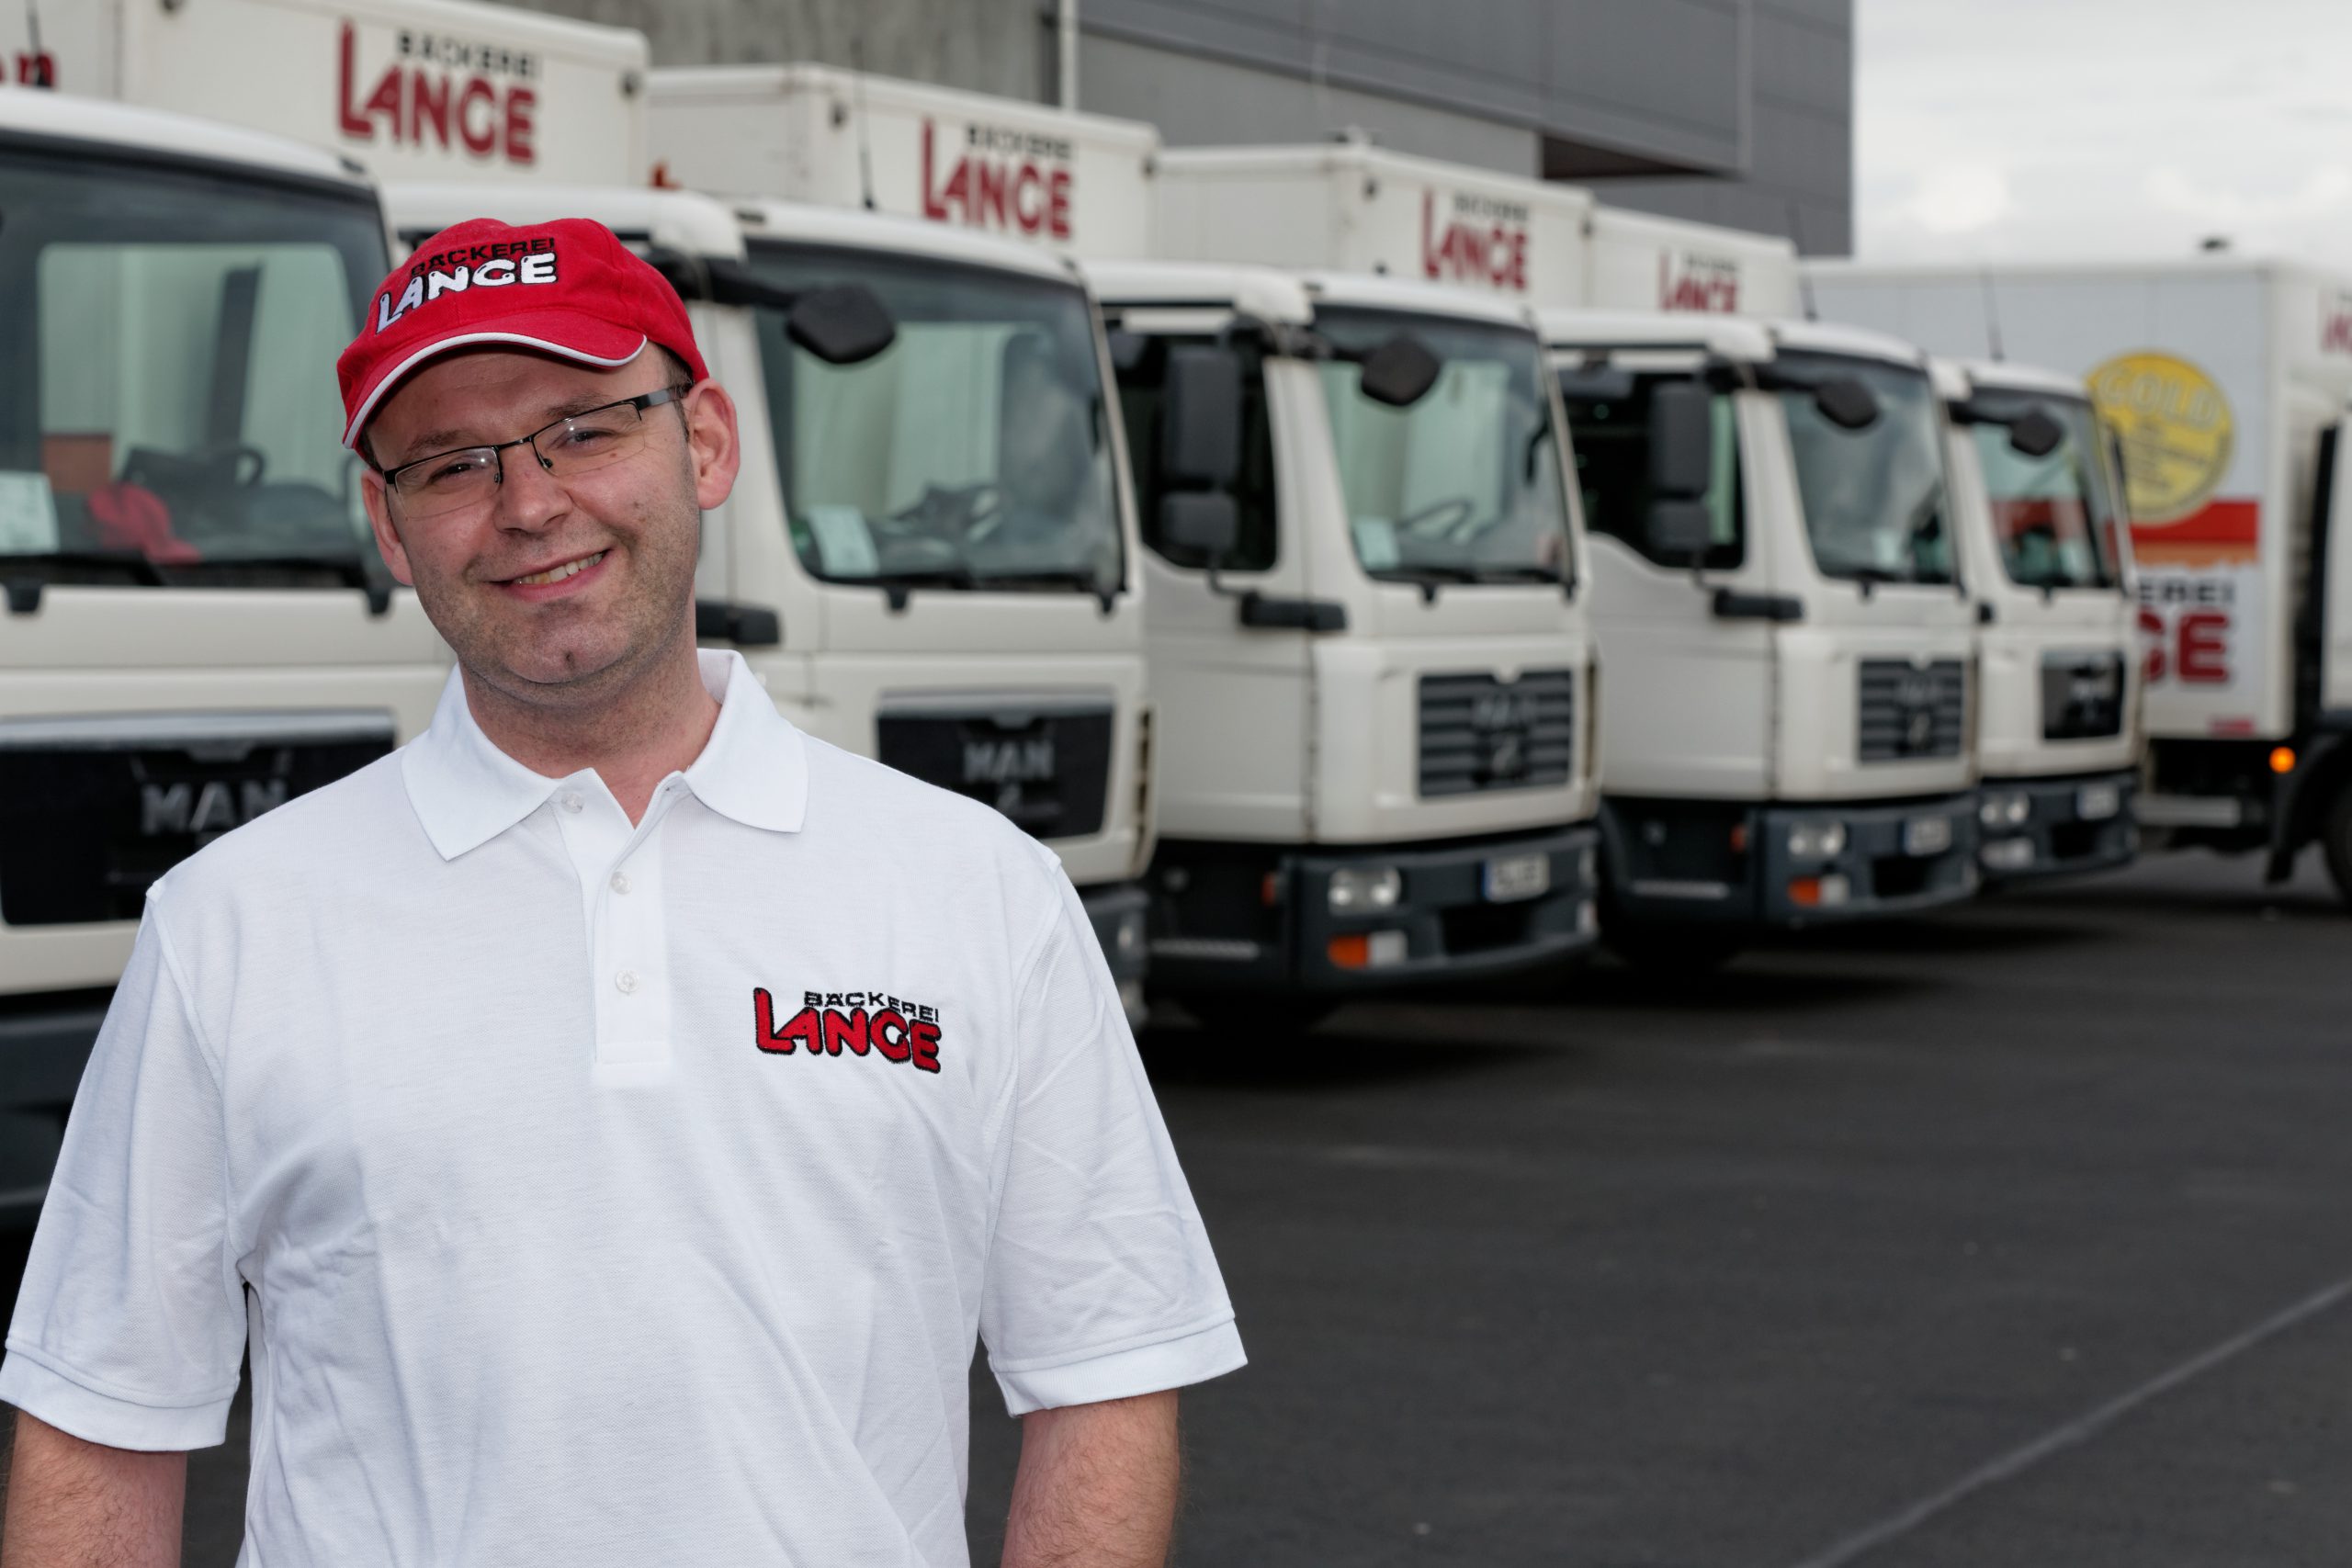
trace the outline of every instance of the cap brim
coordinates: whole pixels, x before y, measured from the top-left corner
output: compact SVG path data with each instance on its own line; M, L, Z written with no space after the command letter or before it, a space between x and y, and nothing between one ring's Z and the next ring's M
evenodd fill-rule
M609 368L627 364L640 355L650 341L644 333L625 329L578 311L540 310L471 323L464 330L426 341L379 374L365 389L349 421L342 444L355 450L360 433L376 408L402 378L436 356L467 347L504 346L544 353L579 363Z

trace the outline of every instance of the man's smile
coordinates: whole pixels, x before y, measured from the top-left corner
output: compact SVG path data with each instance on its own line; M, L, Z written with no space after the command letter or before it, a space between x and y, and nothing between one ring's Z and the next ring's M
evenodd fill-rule
M608 548L574 558L524 574L500 581L500 586L535 599L551 597L580 586L601 568L609 552Z

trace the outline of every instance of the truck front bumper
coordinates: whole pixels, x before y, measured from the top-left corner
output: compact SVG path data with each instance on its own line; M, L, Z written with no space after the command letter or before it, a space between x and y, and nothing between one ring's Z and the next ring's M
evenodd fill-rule
M0 1013L0 1230L28 1229L37 1219L62 1142L66 1118L109 1001L107 992L34 999L24 1010Z
M1146 1020L1145 982L1148 955L1148 894L1140 884L1124 883L1079 889L1080 900L1115 984L1131 1028L1139 1030Z
M1152 942L1153 987L1172 992L1276 991L1333 998L1408 984L1489 976L1534 967L1588 952L1598 941L1599 834L1594 825L1580 824L1543 833L1435 843L1266 852L1261 874L1242 884L1269 906L1251 940L1215 934L1204 919L1212 910L1196 904L1182 910L1192 933L1164 932ZM1236 910L1217 923L1241 929L1248 911ZM1230 848L1217 853L1229 865Z
M1605 799L1604 822L1610 839L1611 909L1633 925L1791 930L1922 910L1966 899L1978 890L1976 796L1973 793L1911 800L1761 805L1747 802Z
M2049 778L1986 780L1979 789L1979 863L1987 884L2008 884L2057 874L2109 869L2129 863L2138 852L2139 838L2134 811L2139 779L2136 771L2124 770Z

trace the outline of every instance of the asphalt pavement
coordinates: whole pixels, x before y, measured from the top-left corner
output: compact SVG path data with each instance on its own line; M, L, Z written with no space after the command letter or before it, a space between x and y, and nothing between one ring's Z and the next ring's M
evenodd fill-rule
M1176 1560L1188 1568L1381 1568L1392 1564L1869 1568L2247 1568L2352 1560L2352 927L2313 867L2286 890L2262 890L2251 864L2181 855L2095 882L2007 896L1936 918L1775 944L1712 979L1656 982L1606 963L1564 976L1352 1008L1306 1036L1244 1039L1171 1025L1148 1035L1145 1054L1238 1305L1251 1367L1185 1396L1190 1493ZM994 1562L1018 1438L985 1373L977 1371L970 1515L975 1562ZM243 1475L243 1432L192 1460L188 1564L232 1562Z

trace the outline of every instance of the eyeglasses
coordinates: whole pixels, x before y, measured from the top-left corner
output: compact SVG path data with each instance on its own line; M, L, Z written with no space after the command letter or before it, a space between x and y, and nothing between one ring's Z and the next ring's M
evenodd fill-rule
M667 388L567 416L516 441L452 449L379 471L412 519L428 518L489 504L503 480L503 452L518 446L529 446L545 472L562 481L622 461L642 448L646 436L644 411L679 401L690 389Z

